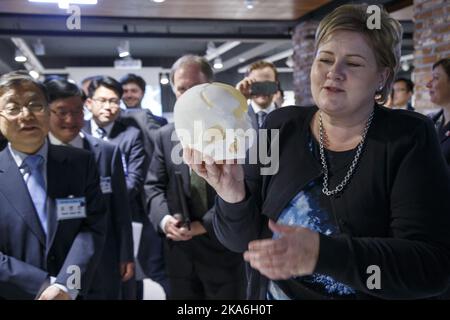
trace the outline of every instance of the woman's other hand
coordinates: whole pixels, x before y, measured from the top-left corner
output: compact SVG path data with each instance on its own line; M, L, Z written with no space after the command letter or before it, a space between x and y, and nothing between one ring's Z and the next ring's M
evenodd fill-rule
M312 274L318 261L319 251L319 234L306 228L281 225L269 220L269 227L273 232L279 234L281 238L275 239L267 239L251 241L249 244L248 249L244 254L244 259L254 268L270 279L274 280L287 279L292 277Z

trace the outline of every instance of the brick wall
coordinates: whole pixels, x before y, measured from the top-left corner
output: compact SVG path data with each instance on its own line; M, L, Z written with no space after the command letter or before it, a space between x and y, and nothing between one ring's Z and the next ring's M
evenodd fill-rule
M314 57L314 36L319 22L315 21L307 21L297 25L294 31L292 39L294 51L293 58L294 63L293 80L296 105L304 106L313 104L313 102L310 87L310 72Z
M415 83L415 98L414 105L421 111L425 111L425 109L435 107L431 104L426 84L431 77L431 68L434 62L445 57L450 57L450 6L448 0L414 0L414 69L412 78Z

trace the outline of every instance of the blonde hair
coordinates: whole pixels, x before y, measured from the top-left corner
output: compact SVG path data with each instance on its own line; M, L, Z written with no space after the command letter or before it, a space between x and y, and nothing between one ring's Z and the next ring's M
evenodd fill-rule
M343 30L357 32L362 34L372 48L375 56L376 62L379 68L389 68L389 74L381 90L376 90L375 101L381 104L385 103L387 99L397 72L399 68L400 56L401 52L402 28L399 22L390 16L384 9L380 10L380 28L369 29L367 23L371 14L367 13L368 4L356 5L347 4L349 5L343 5L337 8L325 17L320 23L315 36L315 49L316 53L320 44L328 39L334 31Z

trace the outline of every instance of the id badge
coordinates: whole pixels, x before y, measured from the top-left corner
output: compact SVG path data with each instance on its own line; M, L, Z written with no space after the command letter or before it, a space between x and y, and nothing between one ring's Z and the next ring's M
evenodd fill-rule
M71 197L67 198L61 199L56 199L57 219L58 221L63 220L75 219L86 218L86 202L85 197L79 197L77 198Z
M113 189L112 191L111 177L100 177L100 184L101 190L103 194L108 194L112 193Z

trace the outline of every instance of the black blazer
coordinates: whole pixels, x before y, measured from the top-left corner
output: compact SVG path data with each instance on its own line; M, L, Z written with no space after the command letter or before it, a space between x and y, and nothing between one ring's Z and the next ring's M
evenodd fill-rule
M438 136L438 137L444 157L450 170L450 126L449 122L445 127L444 124L444 118L443 109L440 110L440 111L434 114L430 115L430 117L434 122L437 130Z
M109 142L119 147L121 152L123 165L126 179L128 193L133 221L141 221L145 215L143 207L143 185L148 165L147 157L145 152L143 139L140 130L134 127L128 127L120 121L115 121L111 131L108 136ZM91 134L91 130L90 121L86 121L83 130L89 134Z
M57 277L55 282L66 286L74 272L68 267L79 266L81 273L81 286L80 295L85 295L88 290L104 244L106 229L106 220L105 207L99 184L99 178L93 155L86 151L67 147L49 145L47 167L47 195L50 200L48 204L51 209L48 218L48 236L46 237L42 229L25 182L8 148L0 152L0 298L13 299L34 299L45 281L51 276ZM80 218L57 221L55 200L70 197L86 197L86 218Z
M359 297L372 297L389 299L404 298L425 298L439 295L448 287L450 272L450 180L444 160L441 154L432 122L423 115L403 110L392 110L376 105L374 119L368 133L365 148L353 177L342 193L330 198L333 211L341 234L329 236L320 235L320 250L315 272L327 275L357 290ZM234 251L243 252L251 240L272 237L267 225L269 219L276 221L283 209L306 184L322 175L321 166L311 153L308 146L309 125L317 107L287 107L271 112L266 121L267 128L279 128L279 171L274 175L260 176L258 165L246 169L247 198L239 204L229 204L218 198L213 222L216 233L221 242ZM248 297L256 299L264 299L267 289L267 279L251 268L249 275ZM380 290L370 290L366 287L367 269L369 265L377 265L381 268L382 285Z
M133 126L137 128L142 132L143 136L144 146L147 156L148 165L152 156L154 147L153 142L154 131L158 129L163 125L167 124L167 119L158 117L152 114L150 110L138 108L139 109L132 109L122 110L120 116L120 121L127 126Z
M121 154L118 147L89 135L85 135L83 140L84 148L94 154L98 170L101 178L110 178L112 193L103 193L107 209L108 216L107 221L107 229L105 245L106 250L103 251L91 288L88 298L103 299L118 299L120 294L121 278L119 266L120 262L133 262L134 258L130 208L128 198L125 178L121 161Z
M440 133L438 137L439 137L442 152L449 168L450 170L450 136L449 131L450 133L450 128L448 128L447 131L444 131Z

